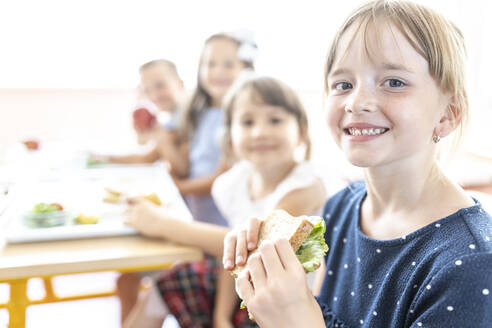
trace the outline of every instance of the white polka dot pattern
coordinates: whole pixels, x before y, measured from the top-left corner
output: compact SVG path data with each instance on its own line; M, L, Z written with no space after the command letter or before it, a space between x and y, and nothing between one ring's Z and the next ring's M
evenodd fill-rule
M418 230L390 241L370 239L360 233L360 225L356 224L361 211L354 211L357 204L347 205L355 193L351 195L343 198L345 206L342 210L330 211L332 223L327 230L327 240L336 240L339 246L336 252L329 253L327 261L326 285L331 285L325 297L327 310L338 311L350 311L353 325L363 327L384 327L397 312L405 320L412 320L412 327L429 327L452 326L452 322L460 322L459 327L466 327L466 321L471 313L479 314L479 307L475 310L472 304L492 304L491 285L486 279L470 271L490 267L491 259L483 256L491 247L492 232L482 217L474 227L479 209L462 211L456 225L453 217L447 217L431 224L422 230L425 235ZM424 316L420 316L422 305L435 304ZM461 225L465 218L473 234ZM404 326L404 323L396 319L395 327ZM417 298L421 304L411 304ZM368 194L361 194L358 201ZM391 293L391 297L381 298ZM346 212L349 206L351 212ZM432 303L438 298L438 303ZM454 287L449 288L451 282Z

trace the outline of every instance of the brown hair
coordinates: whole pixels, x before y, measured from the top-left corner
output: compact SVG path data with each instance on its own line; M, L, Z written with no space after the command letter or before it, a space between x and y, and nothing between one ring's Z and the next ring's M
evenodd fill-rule
M164 59L158 59L147 62L140 66L139 71L140 74L144 71L150 68L154 67L158 65L163 65L168 69L170 73L174 75L174 77L178 79L179 80L181 80L178 73L176 66L174 63L168 60Z
M202 68L202 63L203 51L208 43L215 40L228 40L236 44L238 48L241 44L240 40L229 34L225 33L219 33L211 36L205 41L201 56L200 57L199 65L197 75L197 85L195 90L192 95L188 105L186 106L180 128L180 134L181 140L189 140L196 128L199 115L202 110L211 106L212 104L212 98L202 86L200 80L200 72ZM242 61L244 68L254 69L254 65L252 61Z
M233 157L231 146L231 128L235 105L236 100L242 92L248 92L253 101L258 101L264 104L268 105L281 107L287 112L296 118L300 131L300 135L304 137L306 146L305 159L308 160L311 154L311 143L308 132L308 123L307 114L302 103L294 90L279 80L269 77L249 77L239 81L231 88L230 93L226 96L224 127L223 146L225 154L230 158Z
M369 41L366 33L369 25L377 27L384 22L389 22L401 32L416 51L428 62L430 75L436 80L442 92L451 94L454 98L454 103L450 108L450 112L456 125L459 126L459 136L462 135L468 119L469 111L468 99L465 84L465 67L466 51L462 33L454 24L436 12L424 6L407 1L383 0L376 0L363 5L354 11L346 20L336 34L328 53L325 69L325 91L329 91L327 80L337 54L337 48L341 38L348 28L357 23L357 31L364 33L364 41L366 50L369 55Z

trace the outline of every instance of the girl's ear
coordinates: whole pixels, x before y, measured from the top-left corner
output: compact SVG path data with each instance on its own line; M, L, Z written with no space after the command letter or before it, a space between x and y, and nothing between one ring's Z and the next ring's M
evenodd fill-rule
M451 133L459 124L461 120L461 110L458 104L456 103L455 96L451 96L448 105L446 109L441 117L437 127L436 127L434 131L434 135L437 135L441 137L445 137Z

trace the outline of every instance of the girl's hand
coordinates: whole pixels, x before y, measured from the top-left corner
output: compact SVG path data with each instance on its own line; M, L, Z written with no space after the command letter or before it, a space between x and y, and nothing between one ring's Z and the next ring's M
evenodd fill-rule
M280 239L274 243L270 241L263 242L258 253L252 255L248 261L248 269L244 271L236 281L236 290L261 328L276 327L326 327L319 307L307 285L304 270L297 258L289 242L285 239Z
M223 262L225 270L232 270L237 265L245 265L249 251L254 250L257 246L259 232L262 221L256 218L250 219L247 225L240 229L229 232L224 239L224 249Z
M127 209L124 213L124 223L134 228L144 235L151 237L162 237L160 234L165 224L165 219L160 211L158 206L145 199L139 198L133 198L129 200L129 204Z

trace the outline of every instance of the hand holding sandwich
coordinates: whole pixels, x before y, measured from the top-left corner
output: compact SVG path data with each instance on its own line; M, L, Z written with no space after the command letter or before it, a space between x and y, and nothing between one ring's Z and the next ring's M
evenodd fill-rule
M306 218L294 218L284 211L276 211L263 222L257 219L252 219L246 228L228 234L224 242L224 260L225 268L231 270L237 264L232 273L237 276L236 283L236 289L239 295L243 300L250 313L261 327L325 327L321 311L306 282L305 271L312 271L317 267L327 248L323 238L324 228L324 222L312 223ZM248 255L249 250L249 256L246 267L241 267Z
M287 239L280 239L275 242L265 241L259 248L259 252L251 256L248 261L248 268L237 278L236 289L239 295L244 301L249 310L253 315L259 326L263 328L272 327L326 327L319 307L307 285L304 270Z

